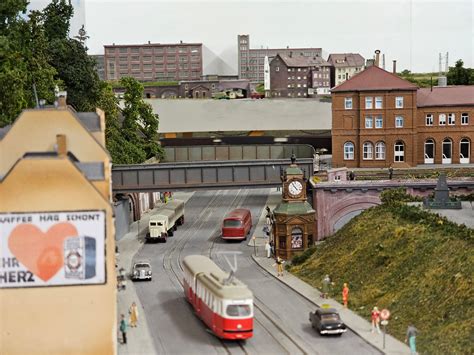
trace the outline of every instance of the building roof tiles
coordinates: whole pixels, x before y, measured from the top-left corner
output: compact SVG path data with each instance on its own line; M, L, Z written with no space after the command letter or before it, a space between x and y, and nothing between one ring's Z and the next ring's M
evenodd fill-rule
M470 106L474 105L474 86L447 86L443 87L422 88L417 91L417 106L420 107L452 106Z
M356 53L341 53L339 54L330 54L328 58L328 62L333 66L337 68L340 67L359 67L364 66L365 62L365 60L360 54Z
M357 74L348 80L337 86L330 91L335 92L365 91L393 90L417 90L418 87L412 83L399 77L395 74L389 72L376 66L371 66Z

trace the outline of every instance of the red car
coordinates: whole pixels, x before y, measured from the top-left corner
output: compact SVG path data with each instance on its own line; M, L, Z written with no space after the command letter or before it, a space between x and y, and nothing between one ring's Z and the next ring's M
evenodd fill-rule
M252 92L250 96L253 99L263 99L265 96L266 95L256 92Z

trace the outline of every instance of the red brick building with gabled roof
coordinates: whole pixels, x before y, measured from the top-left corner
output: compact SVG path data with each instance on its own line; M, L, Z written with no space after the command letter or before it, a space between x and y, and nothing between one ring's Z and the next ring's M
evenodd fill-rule
M474 132L472 117L474 113L474 87L440 87L420 89L415 85L399 77L376 66L372 66L331 90L332 94L332 149L334 167L364 168L401 167L408 167L423 164L469 164L472 160Z

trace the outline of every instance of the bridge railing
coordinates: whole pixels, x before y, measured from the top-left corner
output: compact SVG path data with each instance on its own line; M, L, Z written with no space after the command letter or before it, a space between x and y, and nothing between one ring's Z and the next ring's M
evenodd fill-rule
M281 172L288 167L290 163L288 159L274 159L269 160L223 161L210 161L186 163L168 163L137 165L117 165L112 168L112 184L114 193L124 192L168 191L190 189L194 190L201 189L257 188L262 187L275 187L281 185ZM297 164L304 172L307 179L313 174L313 159L298 159Z

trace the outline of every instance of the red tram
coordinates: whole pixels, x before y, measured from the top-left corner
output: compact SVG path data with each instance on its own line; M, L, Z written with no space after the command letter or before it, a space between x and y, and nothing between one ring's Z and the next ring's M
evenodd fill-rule
M223 271L211 260L205 256L197 255L191 255L184 258L183 262L184 276L184 289L186 298L193 306L197 314L212 331L217 336L224 339L247 339L253 336L253 295L246 285L234 277L229 278L229 274Z
M252 220L251 213L248 209L244 209L236 209L228 213L224 218L222 225L222 239L246 239L247 234L249 233L252 227Z

